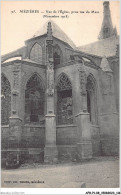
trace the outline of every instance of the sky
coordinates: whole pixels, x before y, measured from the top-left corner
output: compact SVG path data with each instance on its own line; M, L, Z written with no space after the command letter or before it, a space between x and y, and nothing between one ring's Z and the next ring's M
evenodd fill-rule
M96 41L100 31L103 18L103 1L9 1L1 1L1 53L2 55L10 52L20 48L20 47L24 46L24 41L28 39L33 36L35 32L39 30L49 19L53 20L68 36L74 42L76 46L79 46L94 42ZM120 32L119 18L120 16L120 8L119 1L110 1L110 7L113 26L116 26L119 35ZM39 10L39 13L20 13L20 10ZM43 15L50 16L55 15L60 17L58 18L51 18L43 17ZM59 10L65 11L70 13L59 13L58 14ZM58 13L48 13L48 12L53 12L54 10ZM98 13L90 13L93 11ZM64 16L68 16L65 19Z

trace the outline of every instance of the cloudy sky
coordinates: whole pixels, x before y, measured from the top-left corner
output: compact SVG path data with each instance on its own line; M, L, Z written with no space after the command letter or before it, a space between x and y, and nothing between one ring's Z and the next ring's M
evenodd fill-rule
M2 55L17 49L24 46L24 41L30 38L37 30L41 28L42 25L50 19L48 16L59 16L59 18L52 19L71 39L77 46L84 45L96 41L101 28L101 24L103 19L103 1L45 1L20 1L2 1L1 4L1 42L2 40L1 49L1 53ZM113 25L117 27L118 35L119 33L119 12L120 10L119 1L110 1L110 7ZM20 10L39 10L39 13L20 13ZM66 14L59 14L58 11L61 10L68 12L70 12ZM53 12L54 10L58 13L48 13L46 12ZM93 11L98 13L90 13ZM67 15L66 19L63 17ZM43 15L47 16L43 18ZM77 11L78 13L73 13ZM81 14L80 12L85 12Z

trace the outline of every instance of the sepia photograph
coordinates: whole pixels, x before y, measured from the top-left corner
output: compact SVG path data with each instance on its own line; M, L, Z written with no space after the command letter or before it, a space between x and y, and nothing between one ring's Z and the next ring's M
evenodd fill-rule
M20 188L22 193L22 188L83 188L87 194L89 189L101 189L106 188L108 192L110 189L117 189L117 193L120 193L119 168L120 151L119 146L120 142L119 131L119 76L120 72L119 63L120 8L120 1L6 1L1 1L1 187L7 190L10 188Z

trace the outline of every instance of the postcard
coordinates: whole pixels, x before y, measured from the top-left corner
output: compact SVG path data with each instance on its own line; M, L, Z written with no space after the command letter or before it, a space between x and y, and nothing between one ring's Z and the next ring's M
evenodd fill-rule
M30 194L34 190L59 188L59 192L63 189L74 188L80 194L104 194L108 192L120 194L119 173L119 157L120 153L119 146L120 141L119 134L119 65L120 3L119 1L1 1L1 189L3 194L15 189L24 194L24 189L29 189Z

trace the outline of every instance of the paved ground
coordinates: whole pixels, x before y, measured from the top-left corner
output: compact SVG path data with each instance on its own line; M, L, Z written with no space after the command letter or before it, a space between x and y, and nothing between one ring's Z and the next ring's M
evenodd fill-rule
M92 160L88 162L78 163L66 163L54 165L50 165L32 164L26 164L22 165L19 169L7 170L2 170L2 187L6 187L10 188L15 187L23 188L26 187L30 187L35 188L33 187L41 188L43 187L58 188L62 187L65 183L72 183L70 184L71 186L73 182L76 188L81 182L85 182L86 184L86 188L118 188L119 186L119 162L118 158L111 157L105 158L106 157L97 158ZM76 182L77 185L75 185ZM18 183L13 183L16 182ZM24 182L26 183L21 183Z

